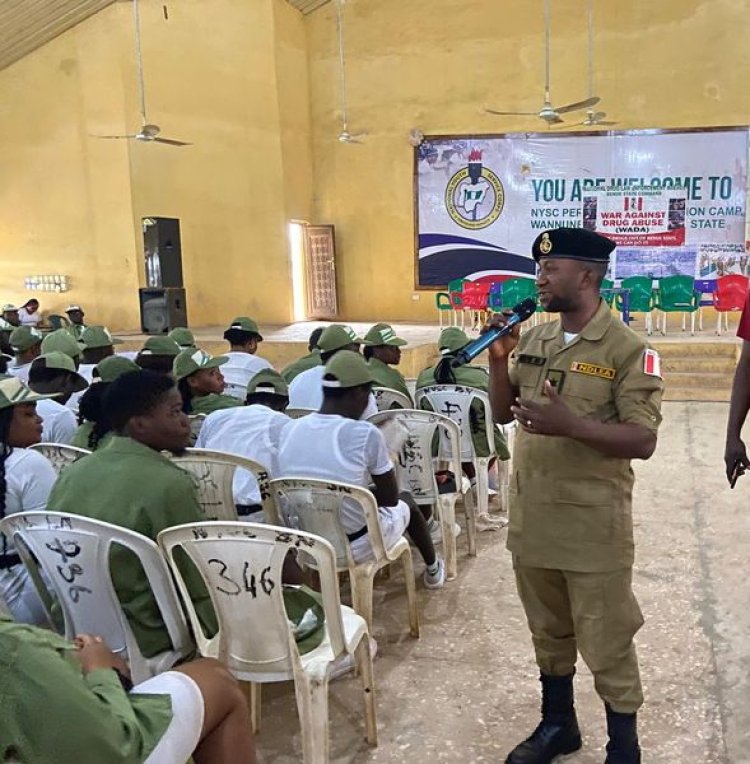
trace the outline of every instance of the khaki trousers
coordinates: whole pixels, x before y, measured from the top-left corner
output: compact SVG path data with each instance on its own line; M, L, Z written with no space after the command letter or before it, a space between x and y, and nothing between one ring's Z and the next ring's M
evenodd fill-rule
M643 624L643 617L632 590L632 569L598 573L585 573L521 566L514 556L514 566L519 596L523 604L531 633L538 665L542 673L557 676L573 674L578 651L593 674L597 693L617 713L635 713L644 702L633 637Z

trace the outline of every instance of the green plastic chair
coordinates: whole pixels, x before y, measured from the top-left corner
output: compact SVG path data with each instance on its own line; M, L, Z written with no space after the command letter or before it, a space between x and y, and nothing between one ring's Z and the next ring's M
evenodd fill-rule
M537 291L534 279L528 278L514 278L502 282L502 305L503 309L512 308L519 303L528 298L537 299Z
M453 310L450 294L447 292L436 292L435 299L436 307L438 311L440 328L443 329L443 316L444 312Z
M615 293L609 290L614 290L614 281L607 279L603 279L600 288L600 293L603 300L607 303L610 308L612 307L614 301Z
M644 313L647 334L652 334L652 312L654 308L654 300L652 286L653 278L646 276L632 276L622 280L620 290L628 290L629 294L629 313L637 312ZM623 309L623 304L622 293L615 295L615 308L622 313Z
M695 316L700 306L700 294L695 288L694 280L691 276L679 275L665 277L660 279L658 288L654 291L654 307L662 313L662 334L666 336L667 314L671 312L679 312L683 314L683 321L682 330L686 329L686 313L691 313L691 334L695 334Z
M463 291L463 286L469 279L460 278L450 281L448 285L449 298L451 305L451 309L456 316L456 320L460 316L462 325L465 325L464 310L464 304L462 295ZM454 323L458 326L458 320Z

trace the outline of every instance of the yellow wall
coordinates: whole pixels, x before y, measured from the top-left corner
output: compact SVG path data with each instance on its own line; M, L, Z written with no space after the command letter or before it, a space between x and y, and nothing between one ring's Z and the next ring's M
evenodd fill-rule
M427 134L535 131L545 128L539 119L490 117L482 113L483 105L508 110L532 111L541 107L543 84L543 2L518 0L347 0L344 9L350 130L371 133L363 145L338 144L338 88L334 6L330 4L307 17L313 130L316 221L337 225L340 303L349 320L435 320L434 296L423 291L418 302L413 301L414 232L412 190L412 150L406 141L409 128L417 127ZM617 129L746 124L750 110L750 51L746 43L750 28L747 3L734 0L596 0L596 91ZM586 0L556 0L552 4L552 100L563 104L586 96Z

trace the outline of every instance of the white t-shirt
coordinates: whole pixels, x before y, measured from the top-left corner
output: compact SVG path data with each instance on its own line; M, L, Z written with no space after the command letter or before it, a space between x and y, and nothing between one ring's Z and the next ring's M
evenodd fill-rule
M286 415L261 405L253 405L215 411L207 416L203 422L195 447L229 452L238 456L250 458L266 467L271 477L276 477L278 448L282 430L292 422ZM260 504L261 498L257 482L252 474L246 470L236 469L233 481L233 491L235 504L247 505Z
M323 389L322 382L326 371L325 366L321 365L306 370L295 376L289 386L289 407L294 408L306 408L318 411L323 404ZM377 404L372 392L369 397L367 408L359 419L366 420L372 415L378 412Z
M224 354L230 360L221 366L220 370L228 386L224 393L245 400L247 384L260 370L273 368L271 364L265 359L259 356L239 351L232 351Z
M24 309L20 309L18 313L21 326L27 326L36 327L42 320L41 314L37 311L30 314Z
M127 360L135 361L139 351L119 351L114 354L117 356L123 357L129 359Z
M31 362L25 364L19 365L15 361L9 365L7 370L9 374L21 380L26 384L28 384L29 373L31 365Z
M38 400L36 408L38 415L43 419L43 429L42 440L46 442L64 444L70 444L78 426L76 417L71 409L52 399Z
M373 475L382 475L393 469L383 437L378 428L369 422L353 420L336 415L314 413L290 422L281 435L278 457L278 477L302 477L342 482L368 488ZM341 514L342 525L346 533L353 533L361 529L365 522L364 515L357 505L347 507L345 502Z

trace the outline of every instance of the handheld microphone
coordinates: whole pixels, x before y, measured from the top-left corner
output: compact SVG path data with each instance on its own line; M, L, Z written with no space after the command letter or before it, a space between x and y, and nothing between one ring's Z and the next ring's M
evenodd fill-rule
M506 325L502 327L494 327L462 348L451 361L451 366L455 368L467 364L492 344L497 339L510 333L513 327L531 317L536 309L536 301L532 298L527 298L514 307Z

